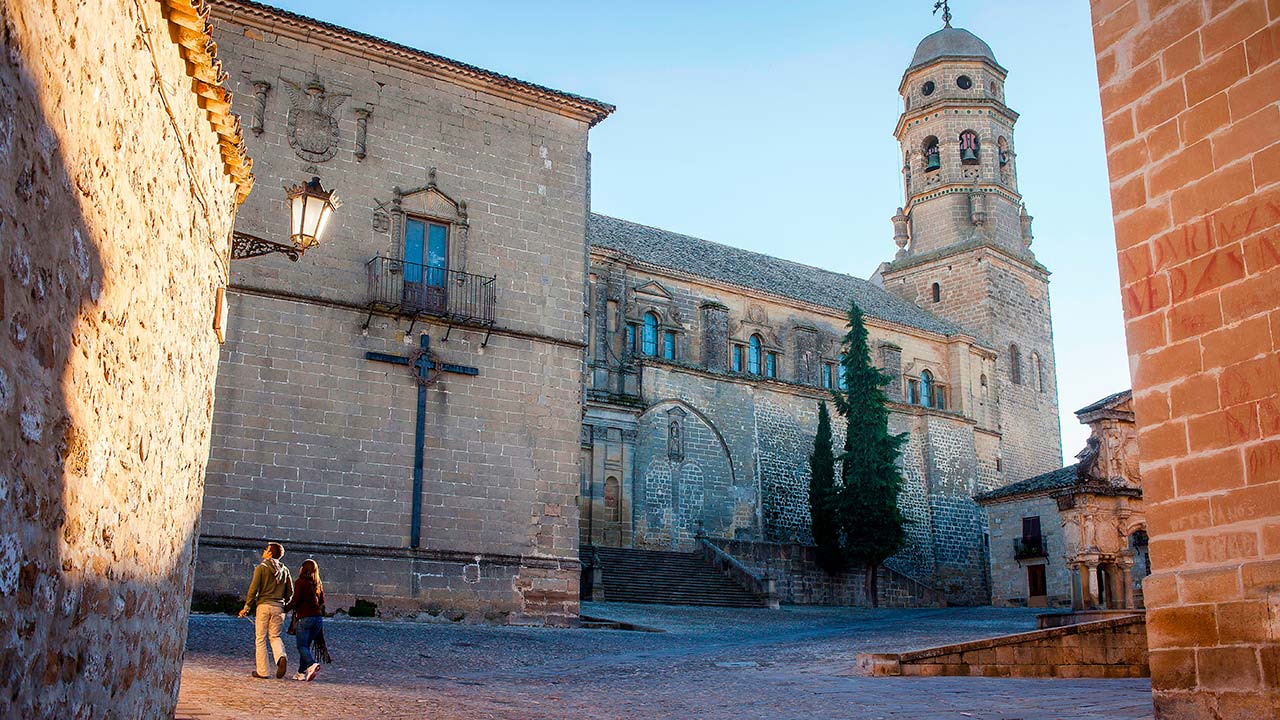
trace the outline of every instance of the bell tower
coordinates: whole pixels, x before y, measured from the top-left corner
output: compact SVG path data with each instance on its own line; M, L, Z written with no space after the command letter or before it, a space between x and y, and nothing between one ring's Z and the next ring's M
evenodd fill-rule
M949 12L943 28L921 40L899 86L904 108L894 132L903 156L904 203L892 220L897 251L893 261L882 265L876 276L886 289L937 315L960 324L996 354L966 386L982 389L983 396L967 406L984 405L986 421L1001 437L994 484L1004 484L1062 467L1053 340L1048 293L1049 272L1032 253L1031 221L1018 188L1014 128L1019 115L1005 104L1004 84L1007 74L987 43L965 29L951 27Z

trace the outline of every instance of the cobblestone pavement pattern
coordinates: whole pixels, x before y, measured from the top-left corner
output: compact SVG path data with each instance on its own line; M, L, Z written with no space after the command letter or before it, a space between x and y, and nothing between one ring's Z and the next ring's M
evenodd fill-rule
M700 608L587 603L582 612L665 630L661 633L603 630L563 630L384 621L329 620L324 631L335 659L311 684L287 680L296 669L296 651L289 641L290 674L280 681L251 679L253 628L248 621L222 616L192 615L177 718L244 720L264 718L433 718L443 720L589 718L596 719L769 720L813 719L1149 720L1152 715L1148 680L1054 680L962 678L874 678L850 676L857 652L899 651L1034 629L1034 611L988 608L917 610L787 607L780 611Z

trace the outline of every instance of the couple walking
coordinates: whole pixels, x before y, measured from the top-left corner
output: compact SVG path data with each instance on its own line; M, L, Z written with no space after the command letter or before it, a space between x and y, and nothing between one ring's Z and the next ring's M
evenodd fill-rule
M263 679L270 677L267 650L268 642L276 661L275 678L283 678L287 669L287 657L281 636L285 613L293 610L294 618L289 633L295 633L299 659L299 670L293 679L311 681L320 667L311 651L312 642L323 641L322 633L324 594L317 563L311 559L304 560L295 584L288 568L280 561L285 551L280 543L270 542L262 554L262 562L255 569L240 617L245 617L251 612L255 612L256 638L256 667L252 677Z

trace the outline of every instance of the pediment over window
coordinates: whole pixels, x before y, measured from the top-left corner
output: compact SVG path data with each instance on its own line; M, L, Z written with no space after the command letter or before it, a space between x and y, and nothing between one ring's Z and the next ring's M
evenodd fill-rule
M413 215L419 215L460 225L466 225L468 220L466 201L456 200L438 186L435 167L428 171L427 184L416 188L404 189L396 187L393 191L396 204L402 212Z
M648 299L669 301L673 299L674 295L662 285L656 281L650 281L636 287L633 292L637 295L641 295L648 296Z

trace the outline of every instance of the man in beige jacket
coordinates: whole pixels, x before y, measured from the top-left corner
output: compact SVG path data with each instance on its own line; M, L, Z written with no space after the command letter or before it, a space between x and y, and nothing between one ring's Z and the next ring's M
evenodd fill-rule
M284 553L283 545L271 541L263 552L263 560L256 568L239 617L246 617L250 611L255 611L256 639L256 668L252 675L257 678L268 679L269 668L267 650L268 640L276 662L276 678L283 678L287 668L287 658L281 635L284 624L284 606L291 599L293 592L293 581L289 570L280 560Z

